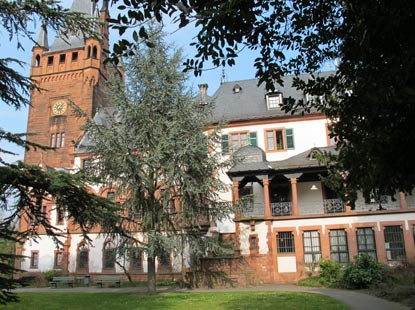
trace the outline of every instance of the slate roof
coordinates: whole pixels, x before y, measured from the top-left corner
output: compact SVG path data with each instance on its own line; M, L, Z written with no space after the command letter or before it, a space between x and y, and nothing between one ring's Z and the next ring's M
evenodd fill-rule
M80 33L71 33L63 35L65 31L64 29L61 29L60 33L56 36L53 43L49 49L46 53L50 53L69 49L82 48L85 44L85 37ZM96 5L95 1L87 0L74 0L70 10L78 12L83 13L88 17L98 17L98 9Z
M279 108L273 109L267 109L266 97L267 91L264 85L258 86L258 79L252 79L246 80L227 82L221 84L219 88L213 96L209 98L214 107L211 122L216 123L222 120L229 122L234 121L247 120L283 116L288 115ZM277 85L276 90L282 93L283 97L291 97L295 99L304 99L304 93L292 87L293 76L286 76L282 78L283 82L283 86ZM332 71L318 73L319 76L327 76L334 73ZM299 77L305 80L310 78L310 74L303 74ZM233 90L236 85L241 87L240 92L236 93Z
M329 147L316 147L308 150L284 160L274 161L269 162L265 160L261 162L242 162L237 164L228 171L228 175L241 175L248 174L252 172L267 172L288 173L298 171L302 171L306 169L326 169L317 160L312 158L311 154L315 150L319 151L320 153L329 152L335 155L339 152L336 152L334 145ZM239 150L245 149L244 147Z
M329 152L333 154L338 154L338 152L333 145L328 147L317 147L313 148L284 160L271 162L272 168L277 171L288 170L302 169L309 168L315 168L322 167L318 160L312 158L312 152L315 150L321 152L319 153Z
M241 160L227 172L230 174L234 173L239 173L243 172L245 173L252 172L265 171L269 171L273 169L269 162L266 160L266 156L264 151L260 148L256 146L248 145L241 148L236 152L234 154L234 158Z
M95 122L95 124L103 126L108 127L111 125L111 120L108 118L116 112L115 108L111 107L106 107L99 110L98 110L93 119L93 122ZM74 151L75 154L85 153L89 152L89 148L93 146L94 146L94 144L90 138L89 132L86 132L81 139L77 144Z

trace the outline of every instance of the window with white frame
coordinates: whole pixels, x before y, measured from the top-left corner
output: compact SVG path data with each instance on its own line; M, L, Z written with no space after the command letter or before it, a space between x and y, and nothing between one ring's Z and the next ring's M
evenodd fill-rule
M303 237L304 255L304 262L307 264L317 263L320 261L321 257L321 249L320 236L318 231L312 230L314 231L304 231Z
M348 244L346 231L343 229L338 229L334 230L330 230L329 235L330 240L330 244L331 260L341 263L347 263L349 260Z
M294 134L293 129L289 128L275 128L271 129L265 129L265 142L266 140L265 150L268 152L280 151L290 149L294 149Z
M376 260L377 260L376 248L375 237L373 229L371 227L368 227L364 228L358 228L356 232L357 237L358 253L359 254L367 254L371 256Z
M283 102L283 97L281 92L277 92L273 93L268 93L266 96L266 100L268 109L272 109L279 108Z
M228 154L236 151L240 148L244 146L249 145L257 146L257 134L258 133L254 132L242 131L244 132L231 132L227 134L222 134L222 153L224 154Z

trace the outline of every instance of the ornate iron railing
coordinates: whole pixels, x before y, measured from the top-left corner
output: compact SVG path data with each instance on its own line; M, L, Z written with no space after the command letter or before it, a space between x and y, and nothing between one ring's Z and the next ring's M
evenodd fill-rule
M289 216L293 214L292 210L293 210L292 202L274 202L276 203L271 203L271 212L272 216Z
M340 199L325 199L323 200L324 208L324 213L328 214L333 213L342 213L346 211L345 205L343 201Z

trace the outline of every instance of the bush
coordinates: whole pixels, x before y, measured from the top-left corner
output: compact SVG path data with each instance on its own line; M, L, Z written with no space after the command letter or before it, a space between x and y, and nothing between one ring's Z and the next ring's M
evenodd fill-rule
M320 276L312 276L299 280L297 283L297 285L301 286L310 287L322 287L324 286L322 283Z
M362 254L357 256L353 262L351 262L346 266L343 278L343 283L346 288L357 289L368 288L381 282L383 278L384 269L382 265L374 260L372 257L366 254Z
M331 287L338 287L341 279L342 273L341 266L340 264L336 262L331 260L327 260L323 258L323 259L320 260L320 273L319 271L321 284Z

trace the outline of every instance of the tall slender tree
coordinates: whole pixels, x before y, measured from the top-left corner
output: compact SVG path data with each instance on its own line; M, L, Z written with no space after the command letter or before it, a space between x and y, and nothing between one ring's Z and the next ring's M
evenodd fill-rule
M125 61L127 83L125 84L119 79L113 82L108 94L116 112L107 113L107 126L98 125L92 121L85 127L93 145L90 149L94 163L90 168L92 173L101 177L117 188L118 194L125 197L122 207L125 216L121 227L129 228L121 239L127 247L138 246L147 257L149 293L156 293L156 257L160 263L167 255L182 254L184 248L190 248L192 253L198 256L206 255L207 251L220 251L220 246L211 238L207 238L201 230L201 223L226 218L231 211L230 204L220 199L220 193L228 189L216 176L217 171L229 167L230 161L221 161L219 155L215 150L219 138L217 129L206 133L209 116L211 111L210 107L195 99L185 85L186 75L180 71L181 55L180 50L175 50L165 42L165 38L158 25L152 23L147 31L151 45L137 43L134 47L134 55Z

